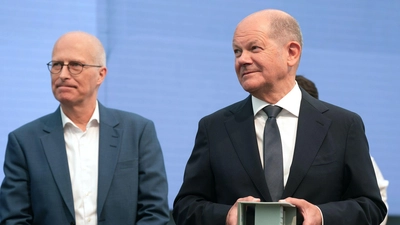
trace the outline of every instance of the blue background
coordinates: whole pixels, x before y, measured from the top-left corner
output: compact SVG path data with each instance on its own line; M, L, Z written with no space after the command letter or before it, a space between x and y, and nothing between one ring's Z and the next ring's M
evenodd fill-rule
M281 9L291 14L299 21L304 37L304 49L298 74L304 75L315 82L319 90L321 99L354 111L361 115L364 120L371 153L378 164L384 176L389 182L388 195L390 215L400 215L400 180L398 175L400 154L399 110L400 106L399 76L400 62L400 1L344 0L335 1L299 0L275 1L196 1L101 0L37 1L22 0L18 1L2 1L0 11L0 163L4 162L4 152L9 132L32 120L55 110L58 105L51 92L49 73L45 65L51 58L52 47L57 38L64 33L73 30L82 30L93 34L100 38L106 48L109 73L100 90L99 100L107 106L138 113L154 121L163 149L169 183L169 195L170 207L182 181L184 167L192 149L199 119L216 110L244 98L248 95L239 85L234 70L234 57L231 46L232 34L238 22L250 13L267 8ZM0 180L5 176L0 168Z

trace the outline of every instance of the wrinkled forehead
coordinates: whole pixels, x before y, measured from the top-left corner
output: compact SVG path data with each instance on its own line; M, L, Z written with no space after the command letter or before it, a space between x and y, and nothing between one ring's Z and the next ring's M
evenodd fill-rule
M245 22L247 23L239 23L235 30L234 34L233 35L233 44L237 43L238 42L249 41L253 42L260 41L264 40L268 38L268 25L265 23L253 22L255 23L249 23Z

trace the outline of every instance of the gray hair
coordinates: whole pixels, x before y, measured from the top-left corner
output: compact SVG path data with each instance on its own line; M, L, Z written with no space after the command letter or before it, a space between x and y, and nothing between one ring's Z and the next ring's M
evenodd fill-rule
M278 13L271 13L270 16L270 27L269 34L271 38L285 42L290 41L295 41L299 43L302 48L303 45L303 40L301 31L300 27L298 23L293 17L288 14Z

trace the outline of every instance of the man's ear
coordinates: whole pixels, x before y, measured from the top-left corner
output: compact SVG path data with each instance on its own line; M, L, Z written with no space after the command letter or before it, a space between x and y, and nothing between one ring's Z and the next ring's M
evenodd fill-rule
M107 68L105 67L101 67L99 70L99 74L97 82L99 86L102 82L103 82L106 76L107 72Z
M289 42L287 46L288 56L287 60L288 66L292 66L291 67L299 63L302 49L299 43L294 41L290 42Z

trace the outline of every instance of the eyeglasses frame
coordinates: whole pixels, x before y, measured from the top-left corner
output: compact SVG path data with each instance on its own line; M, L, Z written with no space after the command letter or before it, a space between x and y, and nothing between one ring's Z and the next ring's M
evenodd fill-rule
M75 73L71 72L70 67L71 66L69 66L71 62L70 62L67 64L61 62L61 61L51 61L46 64L51 74L59 74L61 73L64 66L67 66L68 70L68 72L72 75L80 75L78 74L82 73L83 69L85 66L90 67L103 67L100 65L94 65L81 63L76 61L71 61L74 63L76 63L80 65L82 69L81 70L79 73ZM52 65L55 62L60 63L60 64L62 63L61 67L62 68L58 71L60 72L55 73L51 71Z

